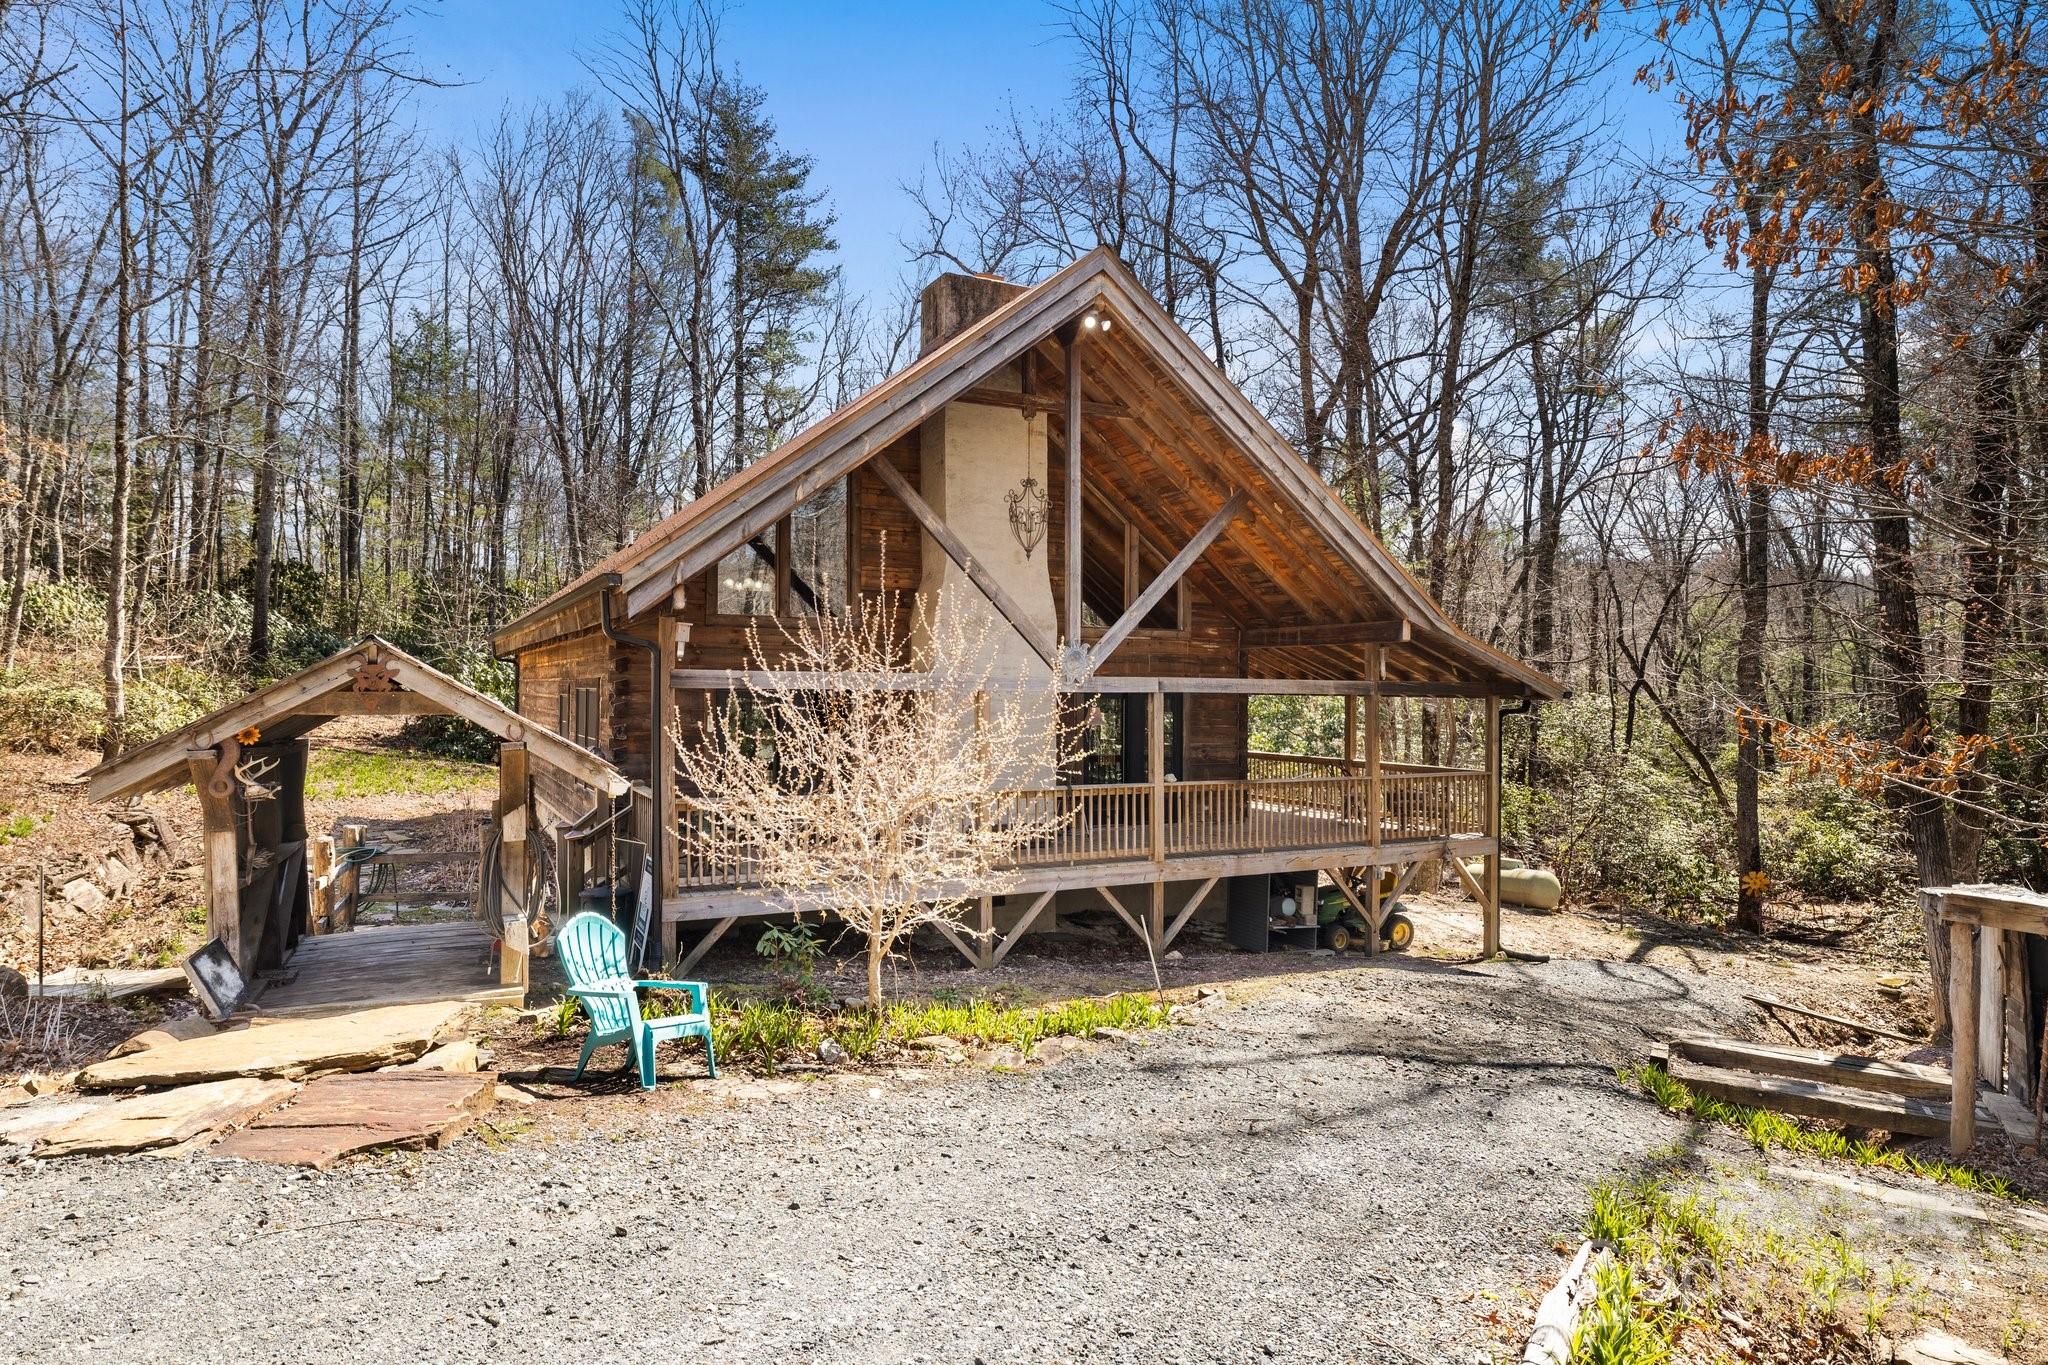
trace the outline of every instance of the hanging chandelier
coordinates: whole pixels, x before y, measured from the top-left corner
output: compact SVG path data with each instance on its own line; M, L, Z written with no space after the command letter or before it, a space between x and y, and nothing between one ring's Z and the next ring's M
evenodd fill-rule
M1046 490L1028 473L1018 487L1006 493L1009 519L1013 532L1029 559L1043 539L1048 523L1049 498Z

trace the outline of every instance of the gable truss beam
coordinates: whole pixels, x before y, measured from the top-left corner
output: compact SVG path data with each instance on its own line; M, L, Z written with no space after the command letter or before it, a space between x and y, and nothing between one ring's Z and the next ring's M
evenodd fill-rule
M1089 657L1088 671L1092 674L1150 613L1208 547L1216 540L1247 505L1248 496L1241 488L1229 498L1098 640Z
M1273 647L1298 647L1364 644L1378 645L1407 643L1411 637L1411 623L1404 618L1314 626L1275 626L1246 628L1241 641L1246 648Z
M1011 408L1032 414L1061 414L1068 409L1064 398L988 387L975 387L969 389L954 401L970 404ZM1123 403L1092 400L1083 400L1081 409L1084 416L1123 420L1134 417L1132 410Z
M938 515L888 459L872 461L871 466L889 489L1030 647L1051 667L1056 667L1053 648L1015 599L978 563L958 536Z

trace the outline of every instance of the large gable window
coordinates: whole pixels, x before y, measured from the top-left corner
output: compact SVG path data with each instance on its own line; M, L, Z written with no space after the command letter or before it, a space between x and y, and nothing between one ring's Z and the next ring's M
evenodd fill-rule
M814 496L796 510L721 559L712 572L713 613L722 617L781 616L843 610L850 600L852 522L846 481L837 482Z
M1163 573L1169 558L1129 523L1091 498L1083 503L1083 628L1105 629ZM1138 625L1145 631L1174 631L1183 628L1185 580L1165 593Z

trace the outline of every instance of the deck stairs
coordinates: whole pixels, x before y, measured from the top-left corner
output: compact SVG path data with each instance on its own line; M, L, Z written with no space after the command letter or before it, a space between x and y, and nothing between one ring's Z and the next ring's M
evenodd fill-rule
M1725 1102L1901 1134L1940 1138L1948 1133L1952 1079L1945 1067L1700 1034L1682 1034L1654 1047L1652 1055L1672 1077L1696 1092ZM1999 1120L1980 1102L1980 1123L1996 1126Z

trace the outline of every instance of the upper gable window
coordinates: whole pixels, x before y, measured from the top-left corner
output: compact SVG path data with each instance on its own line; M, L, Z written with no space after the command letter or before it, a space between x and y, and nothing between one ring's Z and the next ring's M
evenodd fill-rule
M848 602L848 549L847 486L841 482L820 493L797 509L789 519L790 564L788 612L839 612Z
M1091 498L1083 504L1083 566L1082 603L1084 628L1105 629L1162 574L1169 558L1122 518ZM1139 623L1139 629L1150 631L1176 631L1182 628L1185 587L1184 578L1167 591Z
M757 536L720 560L714 569L715 610L719 615L736 616L768 615L774 612L777 580L772 541L763 536Z
M721 559L711 572L713 613L723 617L780 616L843 610L851 599L851 518L846 481L839 481L814 496L796 510Z

